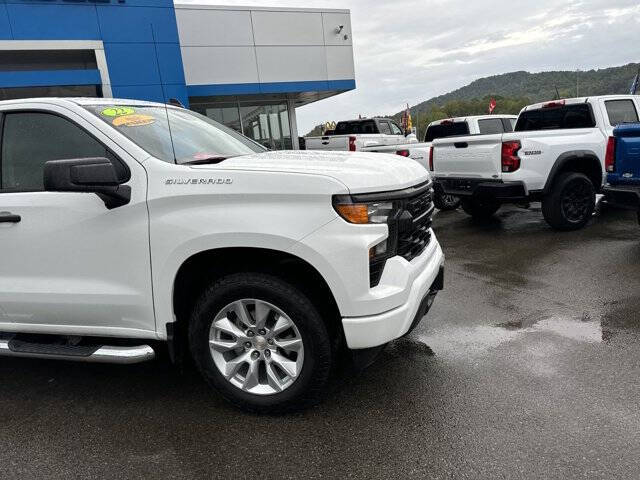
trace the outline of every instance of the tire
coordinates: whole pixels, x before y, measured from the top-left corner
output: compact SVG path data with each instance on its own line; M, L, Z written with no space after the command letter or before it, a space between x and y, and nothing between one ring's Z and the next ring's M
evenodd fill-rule
M434 195L434 204L437 209L443 211L451 211L455 210L459 207L461 202L459 197L451 195L446 195L441 193L435 192Z
M465 199L461 201L462 209L469 215L478 220L486 220L492 217L500 208L500 204L496 202L481 200L471 200Z
M594 186L587 176L581 173L573 172L567 172L559 175L554 182L550 193L542 200L542 211L545 219L552 228L562 231L569 231L581 229L585 226L592 216L595 208L595 190Z
M194 306L189 327L189 345L195 363L207 382L227 400L243 410L258 413L277 413L298 410L317 403L325 389L332 365L331 340L326 327L314 304L295 287L276 277L260 273L240 273L223 277L212 284L201 296ZM256 324L255 318L265 318L263 333ZM259 308L261 313L254 315ZM258 355L257 360L251 355Z

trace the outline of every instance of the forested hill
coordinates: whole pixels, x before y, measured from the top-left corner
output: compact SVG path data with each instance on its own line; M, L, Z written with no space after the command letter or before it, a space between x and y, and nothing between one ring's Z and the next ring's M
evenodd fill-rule
M495 96L511 98L526 98L533 103L556 98L556 86L562 98L576 97L576 79L579 96L587 96L609 94L628 94L633 78L637 74L640 64L632 63L627 65L602 69L576 72L572 71L555 71L535 73L530 73L523 71L513 72L479 79L463 87L441 96L435 97L412 107L412 114L429 112L434 107L441 107L451 101L481 99L487 96Z

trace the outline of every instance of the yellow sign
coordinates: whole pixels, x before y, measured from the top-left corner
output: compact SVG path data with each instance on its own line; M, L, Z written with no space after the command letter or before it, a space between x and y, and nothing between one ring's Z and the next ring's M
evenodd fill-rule
M130 115L135 113L134 109L130 107L110 107L105 109L101 112L103 116L112 117L117 117L126 115Z
M128 115L118 116L113 120L112 124L117 127L135 127L149 125L155 123L155 118L149 115L135 114L130 114Z

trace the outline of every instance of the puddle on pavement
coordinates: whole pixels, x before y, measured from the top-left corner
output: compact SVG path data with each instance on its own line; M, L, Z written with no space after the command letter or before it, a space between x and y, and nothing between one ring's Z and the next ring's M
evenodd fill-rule
M631 333L640 334L640 314L637 307L640 302L639 298L629 304L614 304L609 312L602 315L589 312L574 316L543 312L530 315L494 325L479 325L471 327L450 326L415 337L433 350L437 354L471 357L481 355L504 344L521 338L527 335L544 334L552 334L578 343L597 344L609 341L620 333Z

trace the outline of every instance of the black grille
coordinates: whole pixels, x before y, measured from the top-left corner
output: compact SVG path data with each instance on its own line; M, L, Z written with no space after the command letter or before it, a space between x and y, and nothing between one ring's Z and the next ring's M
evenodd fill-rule
M432 189L428 189L414 197L409 198L404 201L404 211L410 215L402 215L398 230L398 241L397 254L410 261L417 257L425 250L431 239L431 233L432 217L434 209Z

